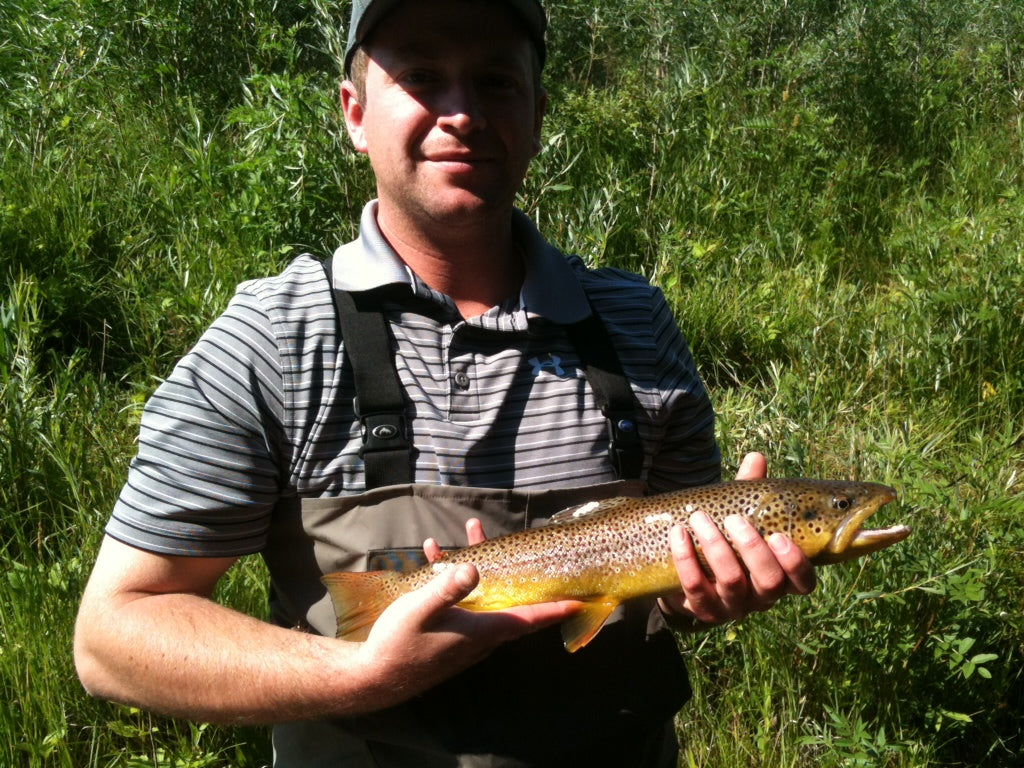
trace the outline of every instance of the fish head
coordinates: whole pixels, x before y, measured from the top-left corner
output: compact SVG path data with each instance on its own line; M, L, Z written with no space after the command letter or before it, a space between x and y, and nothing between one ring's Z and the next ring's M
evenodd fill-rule
M909 527L901 525L883 529L862 529L863 523L880 508L896 498L895 490L882 484L863 482L797 480L783 486L778 498L762 504L758 516L758 524L766 534L777 531L786 533L815 564L839 563L871 553L903 540L912 533Z

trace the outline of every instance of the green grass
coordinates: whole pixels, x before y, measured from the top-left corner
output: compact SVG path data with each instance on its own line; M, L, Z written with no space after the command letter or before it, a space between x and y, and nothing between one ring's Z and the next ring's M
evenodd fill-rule
M818 592L720 630L682 639L697 695L680 715L684 766L1019 766L1024 708L1024 396L1024 7L973 0L918 2L561 0L551 3L550 109L544 145L523 191L523 203L551 240L591 261L641 271L663 287L713 392L724 454L733 465L747 449L764 451L774 474L864 478L896 485L901 500L880 512L880 523L909 522L916 531L906 543L854 564L821 570ZM76 603L131 454L142 402L245 278L275 272L302 249L325 253L352 234L373 180L339 128L335 66L348 4L293 0L272 4L5 0L0 7L0 279L0 693L0 766L260 766L270 762L266 733L181 723L88 699L74 678L69 649ZM263 566L251 559L232 572L218 597L258 616L266 612Z

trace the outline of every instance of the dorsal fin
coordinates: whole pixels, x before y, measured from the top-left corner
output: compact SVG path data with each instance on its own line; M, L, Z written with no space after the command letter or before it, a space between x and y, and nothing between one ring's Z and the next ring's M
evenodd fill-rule
M617 508L623 503L632 500L627 497L615 497L603 500L587 502L583 504L567 508L556 513L549 518L549 524L561 524L607 512Z

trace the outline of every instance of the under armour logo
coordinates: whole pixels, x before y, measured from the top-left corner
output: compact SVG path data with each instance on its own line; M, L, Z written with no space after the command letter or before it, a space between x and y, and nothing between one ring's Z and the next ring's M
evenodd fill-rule
M543 361L536 357L531 358L529 361L533 367L533 376L537 378L544 369L551 369L557 376L562 377L566 375L565 370L560 366L561 359L558 355L547 354L548 359Z

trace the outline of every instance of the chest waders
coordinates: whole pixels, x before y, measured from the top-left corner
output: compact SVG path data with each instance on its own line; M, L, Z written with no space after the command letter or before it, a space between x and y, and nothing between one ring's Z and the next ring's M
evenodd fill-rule
M688 680L673 638L652 601L636 601L619 608L593 642L573 655L565 651L558 626L543 630L501 647L482 662L404 704L359 717L283 724L274 727L275 767L284 768L675 768L678 759L673 716L691 695ZM368 491L354 496L284 500L275 511L264 556L272 574L272 621L332 636L335 631L334 609L319 579L324 572L409 567L423 563L421 543L429 535L448 548L465 545L465 520L477 516L490 536L542 524L556 511L591 500L642 493L643 447L636 430L637 404L602 324L595 314L569 331L597 401L609 422L609 457L620 480L588 487L524 491L417 484L413 482L413 450L406 423L406 406L395 368L386 321L372 295L334 291L340 329L354 373Z

